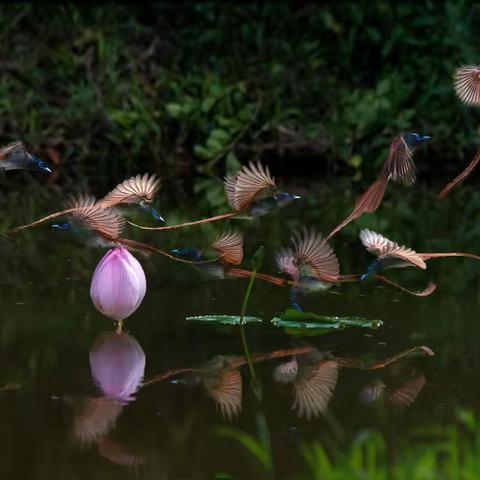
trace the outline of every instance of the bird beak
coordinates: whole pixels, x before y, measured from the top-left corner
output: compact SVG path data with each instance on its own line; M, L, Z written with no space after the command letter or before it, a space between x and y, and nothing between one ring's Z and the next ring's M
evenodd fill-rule
M421 139L421 141L426 141L431 139L431 137L429 136L423 136Z
M52 170L48 167L44 167L43 171L50 174L52 173Z
M180 251L179 253L179 249L175 248L173 249L172 250L171 248L170 253L174 255L179 255Z
M297 195L293 195L293 199L296 200L297 199L301 199L302 197Z
M365 280L368 276L368 274L366 273L364 274L362 274L360 278L361 281Z

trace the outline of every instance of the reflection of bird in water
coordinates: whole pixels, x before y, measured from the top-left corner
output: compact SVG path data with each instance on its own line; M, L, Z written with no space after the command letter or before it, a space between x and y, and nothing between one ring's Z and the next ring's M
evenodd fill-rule
M162 216L155 210L151 204L155 195L160 187L161 180L154 175L145 174L129 178L123 181L102 199L97 203L104 208L122 207L126 205L136 205L145 211L149 211L153 218L162 222L165 222Z
M383 398L387 404L397 407L404 408L408 407L413 404L424 387L426 383L426 378L422 373L411 378L400 386L394 389L387 389L387 387L382 381L377 380L366 386L360 391L360 401L366 405L372 404Z
M284 383L292 383L294 392L294 401L291 408L296 411L299 417L305 417L308 421L312 418L316 418L325 412L327 408L337 384L339 370L339 366L336 360L332 359L329 354L314 350L306 354L294 357L291 361L283 363L276 368L274 373L274 377L277 382Z
M74 411L73 435L76 440L83 445L89 445L96 442L100 438L105 436L115 427L117 418L123 410L123 405L113 399L106 397L99 397L95 398L89 397L79 398L73 400L67 399L68 403L72 404Z
M246 362L242 357L226 356L218 355L201 367L194 369L178 379L172 380L172 383L177 383L191 385L202 385L206 393L215 403L223 418L230 420L234 417L238 416L241 411L242 405L242 395L243 385L242 378L239 368Z
M17 141L1 148L0 149L0 170L27 170L38 171L51 174L52 171L46 162L44 162L27 151L21 142Z
M121 466L132 467L141 467L147 463L147 456L136 454L130 451L123 445L106 437L98 439L97 446L99 454L113 463Z
M301 197L285 192L279 191L274 178L271 175L268 168L263 166L259 163L255 164L252 162L247 166L243 166L237 174L225 178L224 183L225 192L229 202L234 211L205 219L183 223L183 224L158 227L144 227L133 224L137 227L148 230L161 230L174 229L188 226L201 224L242 215L254 218L262 216L279 209L283 208Z
M218 278L250 277L253 272L235 267L242 262L243 256L243 238L242 234L236 232L228 231L218 236L208 249L200 249L192 247L182 247L171 249L170 253L182 259L189 261L198 269ZM256 273L256 277L262 280L281 286L285 285L286 281L280 278L260 273Z
M339 281L340 277L338 260L333 250L326 242L321 235L312 230L303 229L301 233L295 232L292 238L293 248L284 248L277 252L275 259L278 269L291 277L293 281L293 285L291 291L291 302L294 309L302 310L299 303L299 296L308 293L328 290L333 284Z
M413 161L413 154L415 149L420 143L430 139L430 137L421 135L417 133L408 133L397 137L391 142L389 154L376 181L363 193L357 201L351 214L328 235L327 240L351 222L366 213L373 213L378 209L383 199L387 185L390 180L399 181L406 185L412 185L415 181L415 165Z
M361 241L368 251L378 257L368 266L367 271L361 278L363 280L375 272L391 268L403 268L411 266L426 269L426 261L433 258L450 257L468 257L480 260L479 256L467 253L450 252L448 253L418 253L411 249L400 245L377 233L364 228L360 233L360 237Z

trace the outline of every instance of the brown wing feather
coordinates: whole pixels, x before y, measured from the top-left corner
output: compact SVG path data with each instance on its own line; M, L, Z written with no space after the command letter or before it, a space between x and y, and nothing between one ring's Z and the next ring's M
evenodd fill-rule
M388 398L388 401L392 404L399 407L407 407L414 403L417 397L425 385L426 383L426 377L422 374L407 382L400 388L391 393Z
M212 248L219 252L221 256L219 260L226 264L237 265L241 263L243 259L243 237L241 233L228 231L219 236L212 245Z
M247 208L258 198L263 195L276 190L275 180L270 174L268 167L264 167L259 163L255 164L251 161L248 166L244 166L234 177L227 177L225 180L225 190L230 202L234 209L238 211Z
M295 397L292 409L297 410L298 416L308 418L317 417L326 410L338 380L338 362L331 360L322 360L309 370L308 375L294 383L294 391Z
M113 463L119 465L129 467L138 467L144 465L147 460L145 456L132 453L127 450L123 445L112 440L107 437L103 437L98 440L97 445L99 454Z
M109 208L105 208L101 205L95 203L95 199L91 196L85 195L80 195L79 197L70 199L69 203L70 211L69 216L84 228L97 232L107 237L114 239L119 237L125 225L125 219L117 212Z
M322 236L314 231L304 228L301 233L295 232L292 241L294 248L294 262L301 271L302 266L307 266L318 279L330 282L335 282L339 276L339 265L338 260L333 250Z
M457 68L454 75L454 87L457 95L461 101L468 105L480 106L480 66L467 65Z
M392 140L389 155L382 169L380 177L393 180L394 181L399 181L406 185L410 185L414 183L416 179L415 171L416 169L413 159L413 151L407 144L402 135Z
M291 277L295 280L299 278L299 271L298 267L294 264L294 255L293 251L289 248L283 248L276 253L275 260L276 264L278 268L281 272L285 273Z
M405 246L401 246L385 237L377 233L364 228L360 233L360 238L363 244L367 249L370 252L381 258L394 257L399 258L416 266L422 269L426 269L426 265L420 254L418 254L413 250Z
M239 414L241 410L242 396L242 381L241 372L228 368L223 370L219 371L217 380L214 385L209 385L207 388L208 395L212 398L219 409L223 417L229 419Z
M143 201L147 202L151 202L160 187L161 179L153 175L145 174L143 175L138 175L125 180L121 183L101 200L98 202L104 207L111 207L123 203L139 203Z
M17 150L21 150L25 152L26 151L24 146L22 142L20 141L15 141L1 148L0 149L0 161L4 160L13 152Z

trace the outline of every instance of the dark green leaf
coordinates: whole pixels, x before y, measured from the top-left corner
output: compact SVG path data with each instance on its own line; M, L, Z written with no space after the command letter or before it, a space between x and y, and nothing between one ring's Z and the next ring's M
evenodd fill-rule
M196 316L186 317L187 321L196 321L200 322L213 323L225 325L239 325L241 317L240 316L224 315L205 315L201 316ZM252 316L245 316L243 319L243 323L261 323L262 319Z

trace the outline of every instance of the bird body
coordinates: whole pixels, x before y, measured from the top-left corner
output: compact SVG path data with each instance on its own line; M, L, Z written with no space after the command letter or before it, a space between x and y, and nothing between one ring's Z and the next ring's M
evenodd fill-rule
M416 169L413 160L413 154L416 147L421 143L431 138L431 137L414 133L409 133L398 136L394 139L390 146L389 154L376 181L359 197L350 215L336 227L330 233L326 238L329 239L352 221L360 217L365 213L372 213L378 209L382 201L389 181L398 181L406 185L410 185L414 183L416 179L415 171Z
M52 173L52 171L46 163L27 151L21 142L17 141L6 146L0 149L0 170L10 171L11 170L25 170L40 171L46 173Z
M275 258L278 269L290 276L293 281L291 293L291 302L294 309L302 310L299 303L299 297L305 294L327 290L340 279L338 259L332 249L326 242L321 235L312 230L304 229L300 232L295 232L291 240L293 248L284 248L279 251Z

